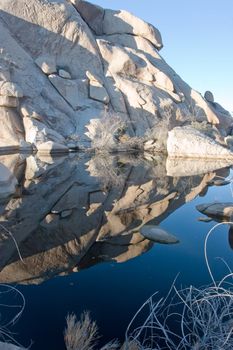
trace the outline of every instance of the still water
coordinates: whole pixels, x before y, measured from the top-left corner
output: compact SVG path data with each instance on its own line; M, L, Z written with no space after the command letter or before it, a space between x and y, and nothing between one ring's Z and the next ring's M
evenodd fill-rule
M93 319L98 323L101 344L116 338L123 341L126 328L136 311L151 294L158 290L161 296L165 296L178 273L177 286L202 285L211 283L204 259L204 242L207 232L216 222L202 222L197 219L203 215L195 209L198 204L213 202L232 202L231 185L221 186L209 185L213 179L231 178L230 168L221 168L221 164L207 162L187 161L170 161L162 157L130 155L106 155L89 157L81 154L74 154L67 157L53 158L47 157L15 155L0 156L0 163L4 168L5 176L0 183L1 209L0 223L11 232L19 243L19 250L23 260L21 261L12 238L1 229L1 240L0 283L12 284L24 295L26 303L24 312L16 324L9 328L18 342L27 347L32 343L32 350L65 350L63 335L66 315L72 312L79 317L84 310L89 310ZM214 276L218 279L227 273L225 265L215 257L221 257L232 267L233 255L229 225L222 225L215 230L208 240L208 254ZM155 243L143 238L139 232L140 228L147 223L158 225L177 237L180 242L172 245ZM17 300L11 292L7 294L0 303L11 304ZM1 322L5 322L12 312L1 306Z

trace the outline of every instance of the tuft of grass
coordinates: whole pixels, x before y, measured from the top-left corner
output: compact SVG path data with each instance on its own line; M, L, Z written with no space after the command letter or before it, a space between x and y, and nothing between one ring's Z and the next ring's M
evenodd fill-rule
M89 312L84 312L81 316L80 320L78 321L75 314L68 314L66 320L67 325L64 333L64 337L65 343L67 350L94 350L98 337L98 331L97 326L95 322L91 320Z

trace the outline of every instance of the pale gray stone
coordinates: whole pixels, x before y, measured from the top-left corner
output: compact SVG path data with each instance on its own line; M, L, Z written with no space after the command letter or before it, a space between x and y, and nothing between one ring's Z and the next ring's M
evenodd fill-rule
M98 101L105 103L103 104L108 104L110 100L109 97L109 96L106 90L102 85L97 82L93 81L91 81L89 87L89 94L90 98L95 100Z
M206 158L223 159L227 158L229 159L233 159L233 152L226 148L222 146L209 137L205 135L199 131L191 127L176 127L168 133L167 148L168 155L172 157L177 157Z
M90 81L91 83L92 81L101 84L99 85L103 85L103 81L100 77L95 74L90 72L90 71L87 70L86 72L86 76Z
M182 177L200 175L213 172L216 170L231 166L232 164L232 159L222 158L224 159L216 159L215 157L211 158L203 158L195 157L197 158L171 157L167 157L166 162L166 170L168 176L177 177L175 176Z
M0 96L0 107L10 107L14 108L18 107L19 103L18 98L14 97L4 96Z
M63 69L59 69L58 73L61 78L67 79L71 79L71 77L70 73Z
M104 10L102 7L98 6L87 1L77 0L70 0L72 4L73 4L90 28L98 35L99 35L103 34L103 30Z
M173 235L169 233L163 229L158 226L152 225L144 225L140 230L140 232L145 238L150 240L154 242L165 244L174 244L179 243L179 240Z
M30 143L36 146L41 143L50 140L48 141L53 141L57 144L65 142L65 138L59 133L53 129L48 127L37 119L31 118L25 117L27 118L23 118L23 123L25 131L25 138L26 142Z
M173 92L174 90L174 86L172 81L171 80L164 72L160 71L155 75L155 83L157 84L163 88L169 91Z
M3 96L7 96L11 97L22 98L24 95L22 89L15 83L13 83L9 81L0 81L0 95Z
M197 220L201 222L207 222L207 223L212 221L212 218L206 217L199 217Z
M48 141L43 143L42 143L37 146L37 149L39 153L66 153L70 150L66 146L52 141Z
M152 43L157 49L161 49L163 45L161 35L159 31L153 26L136 17L132 14L126 11L121 10L117 11L107 9L105 12L103 24L103 32L108 35L111 34L131 34L140 36L146 39Z
M45 55L40 55L35 61L35 62L42 71L47 75L52 74L57 72L57 68L55 59L53 56Z
M103 103L108 104L110 100L109 97L109 96L104 86L103 85L103 81L97 76L89 71L88 72L87 70L86 75L89 80L89 97L97 101L99 101Z
M70 80L62 78L56 75L49 75L49 79L54 86L68 103L71 105L74 110L76 110L83 106L85 103L84 99L88 97L88 84L86 79L75 81L77 80Z

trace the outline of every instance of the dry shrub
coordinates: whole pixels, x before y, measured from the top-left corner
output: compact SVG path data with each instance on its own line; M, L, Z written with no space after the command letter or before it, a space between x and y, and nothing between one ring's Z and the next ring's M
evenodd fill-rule
M92 119L87 127L89 131L85 133L91 140L92 147L96 150L108 150L110 151L115 148L118 142L118 137L122 134L126 127L126 123L115 113L106 113L99 119Z

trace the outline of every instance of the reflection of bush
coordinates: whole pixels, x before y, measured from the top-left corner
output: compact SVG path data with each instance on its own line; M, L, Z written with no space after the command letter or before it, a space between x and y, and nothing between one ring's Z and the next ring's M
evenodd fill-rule
M88 171L90 172L91 176L97 177L105 190L111 187L118 187L123 186L125 181L126 175L126 170L127 166L124 163L118 162L116 157L109 156L109 153L102 153L92 157L90 161L87 163L88 167Z

